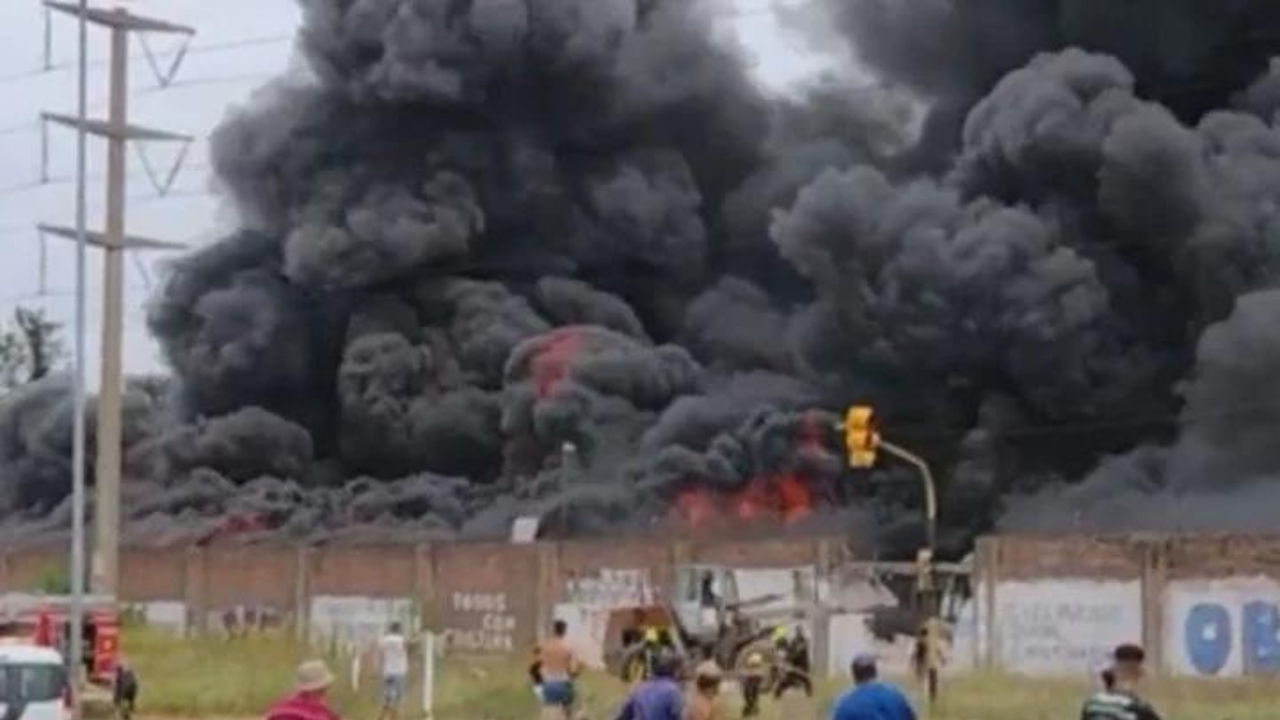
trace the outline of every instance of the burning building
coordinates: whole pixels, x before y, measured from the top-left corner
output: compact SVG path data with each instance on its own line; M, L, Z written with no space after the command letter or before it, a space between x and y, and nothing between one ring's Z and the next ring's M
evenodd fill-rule
M1163 509L1127 515L1137 522L1174 522L1188 505L1151 498L1266 494L1280 458L1270 438L1280 414L1265 401L1280 374L1279 290L1277 80L1267 61L1280 50L1280 8L1267 0L931 0L814 0L779 12L816 47L846 53L883 88L869 93L838 73L786 97L766 96L750 78L743 55L712 33L723 4L685 0L305 0L297 44L309 72L269 83L229 116L211 140L216 178L241 227L175 263L153 302L149 325L163 345L173 377L132 391L126 445L128 534L157 541L198 537L466 537L505 533L512 518L536 513L564 535L640 529L673 520L698 526L768 518L794 525L831 521L897 541L918 535L915 481L896 482L893 467L867 476L843 469L833 415L849 402L874 402L894 436L932 459L941 471L944 541L955 549L994 524L1064 525L1116 514L1118 501ZM68 519L70 406L55 378L11 395L0 407L0 510L11 538L62 531ZM910 135L892 98L907 95L926 109L922 130ZM1221 500L1214 522L1246 523L1251 508Z

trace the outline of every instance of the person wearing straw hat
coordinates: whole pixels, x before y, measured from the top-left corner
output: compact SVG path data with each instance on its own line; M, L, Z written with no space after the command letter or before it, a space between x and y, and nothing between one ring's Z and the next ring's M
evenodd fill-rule
M338 716L327 704L327 692L336 678L322 660L309 660L299 665L295 673L295 683L293 693L273 706L266 715L266 720L339 720Z

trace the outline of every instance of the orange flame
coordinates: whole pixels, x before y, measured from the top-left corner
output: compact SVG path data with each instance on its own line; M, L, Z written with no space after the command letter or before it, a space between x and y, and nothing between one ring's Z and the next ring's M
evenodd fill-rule
M743 490L727 495L719 495L708 490L699 488L686 490L678 496L675 505L676 514L689 528L704 529L712 525L733 522L761 522L777 519L790 524L806 517L812 513L812 493L805 481L793 473L774 476L763 476L752 479Z

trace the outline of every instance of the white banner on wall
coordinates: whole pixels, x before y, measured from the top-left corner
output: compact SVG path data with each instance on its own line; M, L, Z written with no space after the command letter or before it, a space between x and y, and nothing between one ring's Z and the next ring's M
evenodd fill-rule
M998 583L995 591L996 657L998 666L1009 671L1041 676L1082 674L1096 672L1104 665L1116 644L1142 641L1141 585L1139 581L1104 581L1081 579L1046 579L1041 580Z
M310 630L313 638L332 640L362 648L374 644L393 621L402 623L406 635L417 631L412 598L387 598L352 596L315 596L311 602Z
M1280 598L1280 582L1264 576L1243 576L1209 580L1176 580L1168 583L1163 600L1163 639L1167 669L1176 674L1204 677L1234 677L1244 675L1280 675L1280 613L1277 608Z
M188 625L187 608L185 603L179 600L158 600L154 601L133 602L126 605L126 612L135 615L144 625L180 635L185 633Z

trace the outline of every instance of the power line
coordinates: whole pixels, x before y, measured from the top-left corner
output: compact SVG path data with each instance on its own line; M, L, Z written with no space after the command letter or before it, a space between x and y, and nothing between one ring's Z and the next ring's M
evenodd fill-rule
M238 39L217 43L193 44L186 51L186 55L198 55L218 53L252 47L279 45L293 40L295 36L291 33ZM66 71L74 69L74 63L64 62L8 74L0 75L0 86L25 81L52 73ZM180 51L178 50L155 52L152 57L175 57ZM109 60L104 59L88 63L90 67L101 68L109 65ZM130 60L144 60L148 55L144 52L134 52L129 55Z

